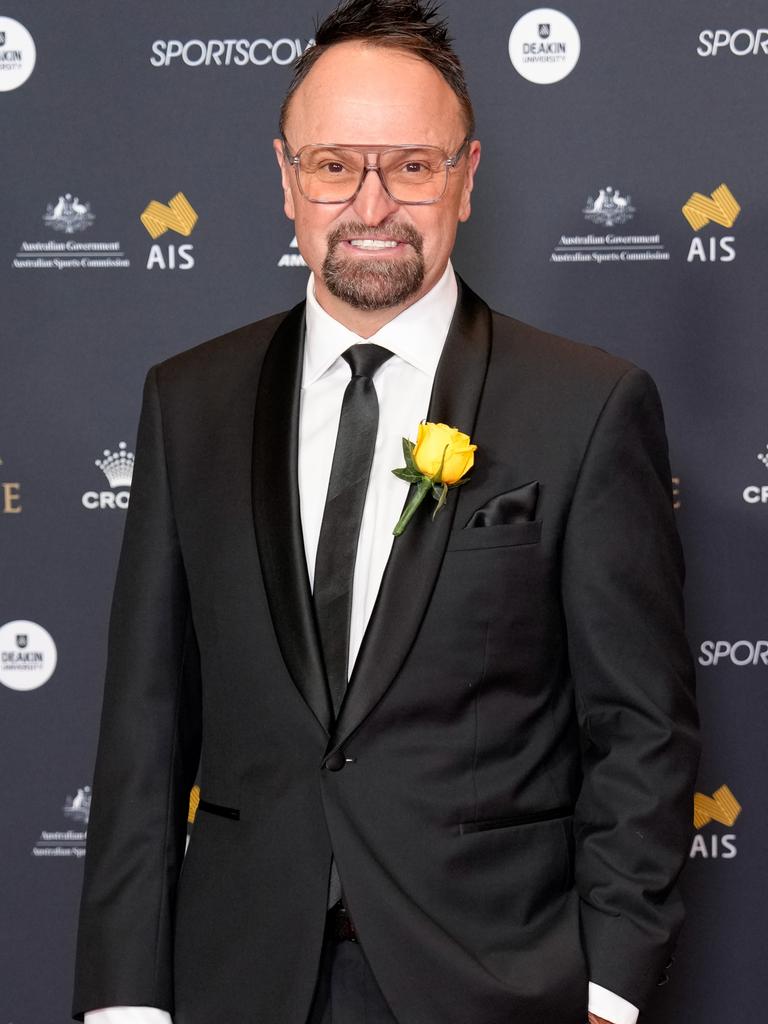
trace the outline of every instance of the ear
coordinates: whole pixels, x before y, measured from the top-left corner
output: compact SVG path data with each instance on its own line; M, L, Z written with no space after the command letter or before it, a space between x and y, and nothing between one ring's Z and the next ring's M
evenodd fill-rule
M471 194L474 182L474 176L480 162L481 150L481 144L477 139L469 143L467 154L464 158L466 162L458 219L461 223L467 221L471 212Z
M280 170L281 178L281 182L284 194L284 212L289 219L295 220L295 210L292 184L291 167L286 160L282 140L278 139L273 139L273 147Z

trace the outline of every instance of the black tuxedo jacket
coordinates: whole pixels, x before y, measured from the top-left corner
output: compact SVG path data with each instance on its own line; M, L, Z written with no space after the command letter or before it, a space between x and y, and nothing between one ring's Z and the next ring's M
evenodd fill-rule
M81 915L74 1013L109 1005L150 1005L173 1011L176 1024L305 1024L319 962L332 849L365 953L398 1021L413 1024L584 1024L588 977L642 1007L663 975L683 914L675 882L687 855L698 747L691 660L683 632L680 556L662 416L655 388L646 373L597 349L558 339L489 310L464 284L437 373L428 416L469 432L479 447L470 482L452 492L434 523L426 503L394 546L338 720L333 722L303 552L297 482L297 433L303 337L303 305L196 347L150 369L146 381L134 479L110 621L108 664ZM184 859L188 799L200 759L203 803Z

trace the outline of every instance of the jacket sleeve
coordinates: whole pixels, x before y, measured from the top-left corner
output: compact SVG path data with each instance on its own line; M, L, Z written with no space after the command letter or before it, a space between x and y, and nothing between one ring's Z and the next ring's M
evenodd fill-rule
M672 508L671 479L662 411L656 388L646 373L633 367L619 380L602 409L582 463L569 514L563 549L563 594L569 652L582 745L583 780L575 811L575 877L580 899L583 941L591 980L643 1009L663 977L684 915L676 881L688 855L692 830L692 799L699 752L692 657L684 633L682 591L684 566Z
M137 440L135 468L110 616L106 676L89 827L76 961L73 1016L81 1021L85 1011L109 1006L147 1006L173 1012L172 945L175 890L185 847L189 793L196 775L200 744L200 680L199 655L167 474L157 366L147 373Z

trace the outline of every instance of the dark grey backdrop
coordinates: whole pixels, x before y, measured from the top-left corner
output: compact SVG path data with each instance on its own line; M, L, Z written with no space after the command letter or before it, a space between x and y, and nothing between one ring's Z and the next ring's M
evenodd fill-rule
M0 624L26 618L47 628L58 647L58 667L48 684L26 693L0 686L0 777L3 781L2 937L9 945L0 958L0 1024L62 1024L68 1017L76 910L82 871L79 855L35 855L42 832L81 828L64 804L90 782L100 704L108 607L125 512L83 507L82 494L114 491L93 461L122 441L133 447L143 376L150 363L297 301L304 289L306 270L277 264L293 250L270 146L289 66L151 66L154 40L311 39L316 3L167 0L163 3L6 1L1 12L24 23L37 45L37 67L25 86L0 94L1 249L0 484L18 484L21 512L0 512ZM685 883L690 914L671 979L646 1017L653 1022L755 1020L763 1010L766 892L766 667L757 644L765 639L768 490L743 491L768 485L768 469L758 458L768 442L764 394L766 375L766 54L698 56L702 30L757 30L768 22L761 0L562 1L581 33L581 59L570 76L556 85L532 85L513 70L506 47L512 25L535 4L509 0L445 3L475 101L483 156L471 220L461 231L454 265L494 306L532 323L626 356L653 372L665 403L687 564L690 636L697 658L704 642L723 640L717 665L699 665L699 687L706 743L699 788L707 796L726 784L743 809L734 824L712 821L701 827ZM146 269L152 241L138 218L150 199L165 203L182 190L200 217L189 239L168 231L157 245L193 245L191 269ZM652 262L560 263L549 260L562 235L657 234L670 259ZM24 241L118 241L131 267L118 269L17 269L13 259ZM694 233L680 210L693 190L708 194L724 181L743 209L731 229L711 223L697 232L707 253L711 239L733 238L731 261L687 260ZM68 191L91 205L93 226L69 236L42 223L47 207ZM631 197L633 220L611 228L585 220L586 201L608 185Z

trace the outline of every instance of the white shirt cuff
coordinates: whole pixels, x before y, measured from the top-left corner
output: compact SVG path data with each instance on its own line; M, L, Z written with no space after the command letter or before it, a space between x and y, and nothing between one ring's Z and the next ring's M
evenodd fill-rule
M172 1018L168 1012L156 1008L141 1006L136 1007L124 1006L119 1006L100 1009L86 1012L84 1016L84 1024L172 1024Z
M614 1024L636 1024L639 1014L639 1009L631 1003L607 989L593 982L589 982L588 991L588 1011Z

